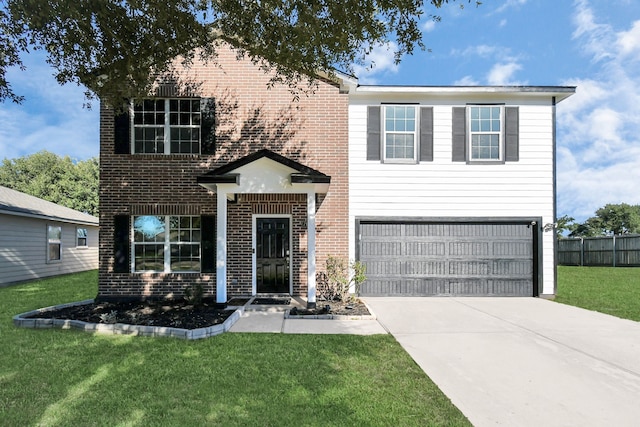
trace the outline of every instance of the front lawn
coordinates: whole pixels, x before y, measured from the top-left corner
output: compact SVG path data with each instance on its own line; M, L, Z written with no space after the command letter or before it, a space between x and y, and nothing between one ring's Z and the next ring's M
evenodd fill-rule
M227 333L206 340L190 341L90 334L71 330L36 330L16 328L12 323L13 315L46 306L92 298L97 292L97 272L93 271L0 289L0 426L192 426L215 425L308 426L470 425L466 419L427 377L391 336L308 335Z
M555 301L636 321L640 321L640 268L586 267L580 267L558 266L558 287Z

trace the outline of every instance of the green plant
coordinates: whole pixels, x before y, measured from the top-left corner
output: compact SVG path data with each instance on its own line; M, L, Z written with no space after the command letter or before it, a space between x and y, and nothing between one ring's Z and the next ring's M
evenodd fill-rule
M114 324L117 322L117 318L118 312L114 310L113 310L108 313L104 313L99 316L102 323L109 324Z
M330 255L325 262L325 271L318 274L317 279L317 293L319 298L329 301L339 300L345 302L356 300L354 296L359 294L361 284L366 280L365 271L365 266L359 261L353 261L349 263L344 259ZM355 293L351 293L352 286Z
M194 283L196 284L187 285L183 292L185 301L191 304L195 307L201 306L203 302L204 292L203 287L201 283Z

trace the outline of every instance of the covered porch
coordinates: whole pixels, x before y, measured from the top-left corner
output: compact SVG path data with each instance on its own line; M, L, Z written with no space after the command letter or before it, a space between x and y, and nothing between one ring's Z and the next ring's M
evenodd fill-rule
M264 294L286 294L306 296L309 307L316 305L316 216L318 197L327 193L331 180L330 176L273 152L265 149L215 169L197 178L198 184L216 193L216 300L220 303L227 302L230 291L239 289L238 277L230 277L230 264L247 262L249 253L251 260L251 295Z

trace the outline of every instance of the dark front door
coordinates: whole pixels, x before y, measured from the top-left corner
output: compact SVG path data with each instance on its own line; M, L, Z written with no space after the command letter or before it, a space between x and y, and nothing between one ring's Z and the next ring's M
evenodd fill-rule
M290 222L289 218L256 218L256 281L257 293L290 293L289 257L290 253L289 243L290 239Z

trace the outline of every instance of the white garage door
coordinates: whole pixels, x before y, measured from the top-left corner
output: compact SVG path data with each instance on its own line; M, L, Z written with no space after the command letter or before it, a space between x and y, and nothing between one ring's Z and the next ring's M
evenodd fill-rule
M359 226L358 259L365 264L367 280L361 287L362 296L534 296L534 248L533 227L530 222L514 223L449 223L360 221Z

